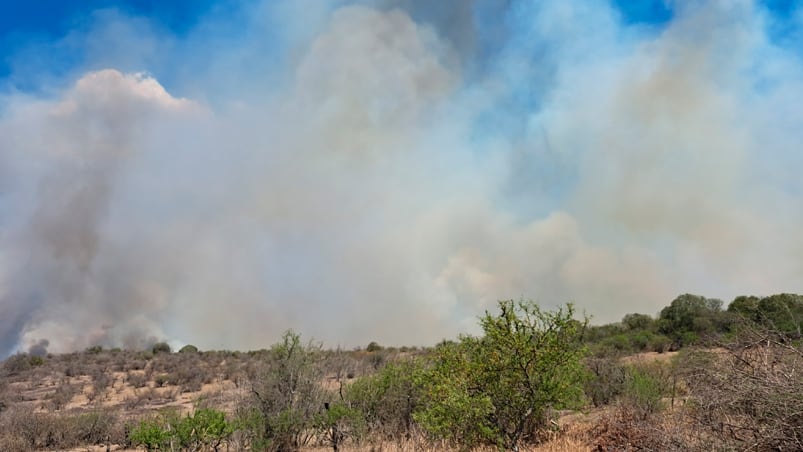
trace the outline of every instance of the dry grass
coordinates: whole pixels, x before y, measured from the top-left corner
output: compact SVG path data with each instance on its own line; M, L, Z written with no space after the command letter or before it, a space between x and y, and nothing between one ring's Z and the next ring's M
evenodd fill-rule
M2 378L9 391L16 395L14 402L38 412L81 411L101 408L112 409L122 409L134 414L166 407L176 407L184 411L190 410L198 399L211 400L225 407L232 404L239 385L223 375L233 378L240 377L242 362L238 362L235 372L226 368L226 360L210 359L208 363L199 354L193 366L186 366L187 358L176 355L164 355L142 362L131 352L117 352L129 356L132 362L112 364L113 352L102 352L97 354L71 354L73 362L65 363L63 356L47 358L41 366ZM160 375L167 375L165 382L156 382Z
M655 352L644 352L622 357L621 362L625 364L630 364L659 361L660 362L669 362L680 353L676 351L668 351L663 353Z
M232 413L236 410L238 401L245 395L247 385L242 384L259 368L265 352L240 353L236 352L210 352L194 354L159 354L154 356L146 353L123 351L99 351L46 357L41 365L24 368L13 375L0 375L0 383L5 389L5 400L14 408L48 422L103 410L123 422L131 422L163 408L173 408L184 414L200 404ZM341 385L373 372L377 363L407 356L409 352L381 351L327 352L322 360L325 378L320 382L325 389L336 392ZM593 424L593 415L569 415L561 418L559 431L549 433L541 445L524 450L550 452L591 450L587 433ZM346 444L343 450L366 451L456 451L461 449L446 443L432 443L419 434L412 439L396 442L363 440L360 445ZM62 447L57 449L75 451L126 450L112 443L74 448ZM328 451L332 448L320 446L303 449L309 451ZM33 447L30 443L19 446L19 450L29 450ZM484 447L478 451L495 451L494 447ZM47 438L47 432L38 436ZM45 448L53 451L53 445Z

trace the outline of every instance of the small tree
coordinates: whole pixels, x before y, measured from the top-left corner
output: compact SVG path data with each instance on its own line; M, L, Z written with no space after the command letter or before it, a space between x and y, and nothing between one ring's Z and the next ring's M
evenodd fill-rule
M380 351L384 348L376 342L372 341L373 342L370 342L366 348L366 351L371 353Z
M170 433L163 428L157 420L153 419L141 421L139 425L133 429L129 435L132 444L144 447L149 451L160 449L164 448L170 441Z
M321 345L312 343L302 344L300 335L289 330L283 336L282 341L272 347L270 360L267 364L266 370L253 381L251 390L259 418L256 435L257 443L267 449L280 450L296 450L308 443L314 434L315 421L324 406L324 389L320 386L321 373L314 361L320 354Z
M710 341L712 336L728 330L730 316L722 310L722 300L712 299L697 295L683 294L674 299L669 306L662 309L659 316L659 331L668 336L674 341L676 346L681 347L694 344L700 340L701 336Z
M380 431L384 437L400 440L410 436L413 426L413 414L419 406L421 395L421 388L415 383L421 372L421 365L415 360L401 360L387 364L375 374L361 378L345 388L344 397L348 405L358 410L362 417L364 423L373 431Z
M165 342L159 342L155 344L154 344L152 348L152 353L155 355L161 353L171 353L171 349L170 345Z
M193 414L182 417L179 412L171 409L164 410L157 416L141 421L139 425L132 430L128 437L133 444L142 446L149 450L206 450L210 449L217 451L227 442L235 430L234 425L226 420L224 412L213 409L205 408L199 408Z
M583 399L582 383L586 374L581 361L586 352L580 340L587 321L574 320L574 307L570 304L553 312L543 310L532 301L499 301L500 314L494 315L487 313L479 320L485 335L480 338L465 336L457 343L445 343L437 348L434 366L424 378L425 406L414 417L431 433L471 445L484 442L517 451L521 442L534 440L538 429L546 426L549 410L575 406Z
M622 324L630 331L637 330L646 330L652 328L654 321L652 317L648 315L644 314L635 313L631 313L624 316L622 320Z
M350 407L341 400L332 403L326 402L324 405L325 410L317 416L316 427L323 435L325 442L332 447L333 451L339 451L341 446L347 438L353 438L358 439L363 434L364 426L362 413L357 409Z
M184 354L188 353L192 354L193 353L198 353L199 351L197 347L193 345L189 344L184 346L178 352Z
M194 415L186 417L184 422L191 426L191 437L194 443L208 447L217 452L222 444L226 442L235 430L233 424L229 423L225 418L225 414L221 411L207 408L196 409Z

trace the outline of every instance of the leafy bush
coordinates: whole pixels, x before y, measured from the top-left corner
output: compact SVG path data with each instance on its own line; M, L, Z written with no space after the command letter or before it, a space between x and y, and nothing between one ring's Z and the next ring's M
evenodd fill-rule
M184 346L179 350L179 353L198 353L199 351L197 347L189 344Z
M325 411L318 416L316 420L316 428L323 433L327 445L332 447L334 451L339 450L344 441L349 438L353 438L359 440L364 433L365 429L365 425L362 413L357 409L351 407L342 401L338 401L333 403L325 403Z
M154 356L160 353L166 353L168 354L172 352L170 345L165 342L159 342L155 344L154 344L152 348L152 352Z
M776 331L790 337L800 338L803 327L803 295L789 294L783 293L762 298L754 297L738 297L728 306L728 311L743 317L766 329Z
M164 449L195 450L203 450L207 448L217 451L226 443L235 430L235 426L226 420L223 412L214 409L202 408L196 410L194 414L182 417L175 411L167 409L154 418L142 420L138 426L131 430L129 437L132 444L144 447L148 450Z
M572 304L553 312L542 310L533 302L501 301L499 315L486 314L479 320L485 335L480 338L465 336L457 343L446 343L436 348L433 367L423 376L424 405L413 417L431 434L466 444L487 443L514 449L523 441L534 441L538 430L547 424L549 410L578 406L582 400L582 382L586 375L581 361L586 351L580 341L586 323L573 319L574 310Z
M258 416L250 425L252 429L257 447L274 450L295 450L305 445L313 438L316 418L323 408L326 395L319 383L322 376L316 365L316 359L321 353L321 345L312 343L302 344L300 335L288 330L283 336L282 341L272 347L266 369L253 379L251 385L252 403Z
M719 333L723 333L729 330L732 316L722 310L722 300L712 299L690 294L683 294L674 299L670 305L661 310L659 318L659 331L671 338L677 347L697 344L704 339L710 343Z
M584 392L594 406L602 406L610 403L617 399L624 390L627 377L627 371L624 365L620 362L619 357L594 357L586 359L586 365L591 376L585 381L584 388Z
M621 398L623 402L633 413L644 418L660 411L663 407L662 399L667 392L666 383L652 372L641 366L630 366L627 370Z
M142 420L139 425L130 432L129 439L133 445L145 447L149 451L165 448L169 443L170 437L170 433L162 427L162 425L156 419Z
M376 352L380 351L384 348L376 342L371 341L366 348L367 353L368 352Z
M45 362L43 356L34 355L32 356L31 356L29 361L31 366L34 367L42 366Z
M413 413L418 409L422 395L422 388L416 383L422 371L421 363L410 360L390 363L381 369L377 374L361 378L345 388L344 399L361 414L363 424L373 431L381 433L383 437L401 440L410 436L414 424Z

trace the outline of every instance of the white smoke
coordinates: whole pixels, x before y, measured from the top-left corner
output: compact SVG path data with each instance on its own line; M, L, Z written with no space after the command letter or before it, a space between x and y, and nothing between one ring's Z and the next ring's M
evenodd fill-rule
M679 293L694 292L717 297L802 290L803 241L796 232L802 226L799 137L802 126L803 71L799 58L769 39L766 14L750 2L681 3L665 30L623 26L606 2L549 2L500 10L517 30L471 29L471 1L452 23L420 2L338 7L316 1L311 20L284 23L278 49L264 47L271 16L299 13L293 3L258 4L236 47L211 33L222 25L211 17L185 38L156 39L152 29L139 40L127 32L125 46L140 49L118 67L142 64L173 68L168 91L152 76L110 69L86 71L53 96L8 96L0 117L0 244L0 337L3 350L46 343L53 352L98 344L136 346L162 337L207 348L255 348L267 346L287 327L334 344L427 344L475 327L475 317L500 299L526 297L550 306L573 300L599 321L613 321L630 312L654 313ZM103 30L130 30L131 20L113 14L85 36L115 36ZM93 66L113 60L113 48L95 42ZM501 47L496 53L478 50L483 39ZM211 56L204 66L196 55L199 48ZM179 60L168 65L162 51ZM536 96L531 105L519 97Z

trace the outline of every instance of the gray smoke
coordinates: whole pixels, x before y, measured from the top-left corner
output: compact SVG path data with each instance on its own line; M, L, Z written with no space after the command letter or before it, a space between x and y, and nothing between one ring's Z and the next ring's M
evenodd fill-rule
M142 347L159 338L206 348L264 348L289 327L333 345L430 343L476 327L475 316L503 298L531 297L548 306L572 300L601 322L617 320L629 312L655 313L678 293L693 292L726 299L740 294L802 291L803 253L799 137L803 123L803 67L799 56L770 38L766 13L751 2L678 2L674 20L663 29L624 24L605 1L471 1L452 8L421 1L388 0L372 2L306 1L255 2L230 17L214 13L183 37L164 35L144 20L104 11L88 28L72 33L69 44L90 47L88 67L66 79L38 74L43 90L34 96L7 95L0 110L0 354L48 340L47 351L82 349L92 345Z
M47 348L49 345L49 340L45 339L41 339L30 345L28 349L28 353L32 356L46 356L48 353Z

